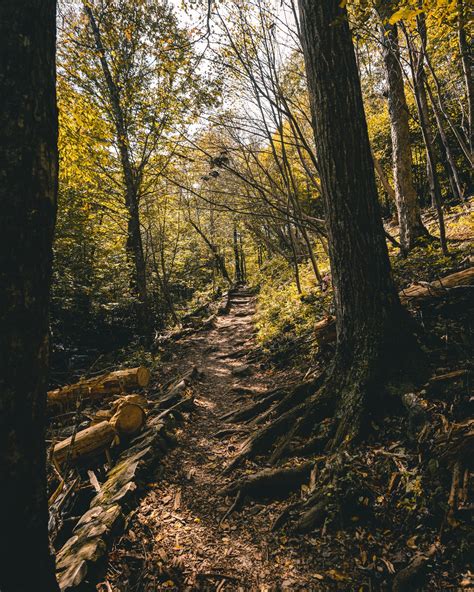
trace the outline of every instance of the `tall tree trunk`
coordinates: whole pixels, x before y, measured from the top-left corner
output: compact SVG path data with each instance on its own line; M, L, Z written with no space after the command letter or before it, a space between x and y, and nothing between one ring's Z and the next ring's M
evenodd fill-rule
M465 9L463 0L457 0L459 13L458 20L458 39L463 73L466 89L466 93L468 109L468 141L471 154L471 158L474 151L474 84L472 71L473 67L473 60L471 47L465 30L466 18Z
M292 255L292 261L294 270L296 289L297 287L298 294L302 294L302 290L299 269L298 260L298 256L296 248L295 239L292 223L289 219L288 215L288 223L287 221L289 241L291 249Z
M24 0L3 0L0 4L0 198L2 205L0 224L0 551L0 589L4 592L57 591L54 562L49 549L45 435L46 386L48 359L48 316L52 258L52 244L56 211L57 185L57 116L55 90L55 48L56 2L52 0L31 3Z
M84 9L89 21L109 95L111 109L113 116L125 187L125 202L128 214L127 250L134 265L134 286L139 300L138 313L138 320L139 330L147 336L151 330L146 271L146 264L143 249L139 209L139 201L138 188L128 146L128 136L120 98L120 92L110 70L101 34L92 10L89 4L84 4Z
M240 235L240 242L239 246L240 258L240 265L241 269L242 281L244 284L247 280L247 276L246 261L244 249L243 244L243 236L241 232Z
M339 403L336 412L339 421L335 444L350 440L359 434L371 408L381 407L385 403L380 395L381 387L395 371L394 359L401 364L407 361L403 355L409 349L413 351L413 340L393 282L378 201L376 184L357 68L346 12L337 1L299 0L302 36L315 136L329 240L329 250L337 319L337 351L325 395L330 399L339 394Z
M398 40L398 31L396 25L391 25L386 21L390 14L390 2L383 0L380 6L380 15L383 20L382 31L382 37L383 55L388 85L388 101L391 130L395 191L400 230L400 242L406 253L414 246L419 238L428 234L422 223L418 201L413 182L412 171L412 160L409 123L409 113L404 88L403 74L400 63L400 56Z
M414 91L420 125L425 146L427 163L427 173L432 203L437 212L440 235L440 241L443 253L447 256L448 252L446 238L444 218L442 207L441 189L436 168L436 161L434 141L429 119L429 113L425 83L424 56L426 45L426 25L424 17L419 16L417 20L419 33L421 40L421 49L417 50L414 45L413 39L406 33L407 42L408 44Z
M239 284L242 282L242 274L240 256L238 230L236 225L234 225L233 234L234 261L235 263L235 282Z

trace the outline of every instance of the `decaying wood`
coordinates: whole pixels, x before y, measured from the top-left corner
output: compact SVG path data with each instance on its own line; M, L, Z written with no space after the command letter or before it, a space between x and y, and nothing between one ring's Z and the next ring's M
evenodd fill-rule
M400 294L400 298L403 304L416 303L430 298L444 296L448 290L459 287L464 286L474 285L474 266L470 268L454 273L434 281L430 283L418 284L413 285L403 290Z
M319 344L328 343L335 341L336 337L336 325L334 316L329 316L324 319L320 321L315 325L314 329L314 333L317 338Z
M94 399L109 395L119 394L148 386L150 379L150 371L145 367L141 367L121 370L99 376L89 379L48 392L48 406L61 405L65 405L76 402L79 399Z
M425 577L429 561L436 553L438 549L437 545L432 545L432 546L427 553L417 553L410 563L404 568L397 573L394 579L392 587L392 592L405 592L418 589Z
M68 460L72 462L82 459L93 457L108 449L116 437L117 433L113 425L106 421L97 424L93 425L62 441L54 447L53 456L55 462L61 464Z
M447 294L450 289L474 285L474 267L466 269L429 283L415 284L403 290L398 294L403 305L414 304L432 298L437 298ZM330 343L336 340L336 328L335 317L329 316L316 324L313 330L314 335L320 344Z
M438 394L444 391L449 384L449 387L462 385L469 376L469 369L460 369L432 377L424 387L427 392L431 395Z
M450 464L460 461L472 464L474 456L474 419L470 419L459 423L455 423L451 424L446 432L439 435L436 439L435 448L441 461Z
M461 475L462 469L461 464L458 460L454 465L453 470L452 480L450 492L448 500L448 511L446 516L448 523L452 526L456 526L456 521L455 516L458 508L460 485Z

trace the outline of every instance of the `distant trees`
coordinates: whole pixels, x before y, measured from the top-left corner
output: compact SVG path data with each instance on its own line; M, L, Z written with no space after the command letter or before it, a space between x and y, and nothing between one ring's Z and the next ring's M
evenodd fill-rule
M56 2L52 0L31 3L23 0L4 0L0 5L0 196L2 206L0 221L0 388L0 552L2 564L0 572L0 588L2 592L53 591L59 590L55 579L54 561L49 551L46 476L45 419L49 336L48 317L53 235L56 212L57 174L57 118L55 94L55 48Z
M327 267L328 233L323 213L321 174L311 118L295 0L211 3L193 29L185 30L171 8L156 0L66 3L60 18L59 58L61 125L60 134L63 169L60 181L60 213L56 249L55 316L73 323L79 319L93 319L80 325L93 330L97 322L128 340L133 332L143 333L177 320L187 298L226 284L237 275L233 230L234 220L243 238L248 277L272 259L281 260L299 295L304 296L307 283L322 286ZM443 202L469 195L471 185L467 79L464 72L467 33L464 3L425 5L421 14L417 2L382 1L375 3L348 3L349 24L356 40L356 57L384 217L397 211L399 224L385 233L392 246L406 255L427 233L421 220L421 206L432 202L438 213L439 233L430 224L430 233L439 235L445 252L448 244L443 238Z
M215 86L211 83L200 85L203 78L194 69L196 56L185 29L180 27L172 9L163 2L130 2L126 0L115 0L111 2L83 2L81 6L64 7L59 47L59 72L68 92L74 92L87 101L103 121L98 123L102 133L96 151L105 144L110 147L96 162L96 174L103 175L109 191L115 198L115 203L107 204L107 209L125 218L126 232L125 244L131 271L131 288L136 298L137 329L143 335L149 335L154 326L153 311L150 307L150 277L153 267L150 244L144 244L152 238L143 231L146 226L144 199L158 187L160 173L165 167L180 129L192 122L201 108L214 100ZM90 196L89 201L97 201L97 196ZM162 281L160 289L167 289Z

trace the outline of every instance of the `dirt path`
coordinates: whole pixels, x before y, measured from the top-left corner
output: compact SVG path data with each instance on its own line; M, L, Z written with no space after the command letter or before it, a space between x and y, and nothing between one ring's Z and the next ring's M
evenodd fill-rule
M196 387L196 410L179 434L179 445L166 458L159 474L129 521L128 528L111 552L107 581L116 591L187 590L255 590L259 591L288 590L331 590L331 587L320 587L319 574L309 574L306 558L314 555L316 541L297 539L289 540L285 535L270 533L271 522L279 508L278 503L270 506L249 503L243 513L234 514L222 522L231 502L219 496L217 491L226 482L221 473L246 431L241 425L242 432L233 436L215 436L224 428L230 428L219 418L239 404L275 385L279 378L275 373L264 371L247 360L254 345L254 299L244 292L234 296L229 315L219 317L213 329L190 336L179 343L169 369L175 376L195 365L204 374Z

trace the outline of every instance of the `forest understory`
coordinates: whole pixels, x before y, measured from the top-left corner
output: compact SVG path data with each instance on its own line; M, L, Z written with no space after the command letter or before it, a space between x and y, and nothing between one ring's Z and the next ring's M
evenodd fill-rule
M474 130L473 25L467 0L45 0L1 0L0 11L0 592L205 592L474 592L474 394L473 390L474 222Z
M212 326L167 346L165 359L170 359L159 371L159 382L195 366L202 373L195 387L194 406L177 433L177 447L164 459L157 474L151 474L142 501L129 516L125 530L110 551L104 582L97 590L472 590L472 286L432 291L418 301L414 297L409 309L423 328L424 348L429 358L429 378L413 392L402 394L396 414L373 418L366 440L335 453L324 448L331 433L330 422L323 419L314 435L296 434L294 422L249 451L248 437L271 430L282 411L293 408L287 402L287 394L301 391L302 385L314 385L331 356L331 344L321 345L315 363L305 366L300 357L284 364L283 370L270 361L255 342L255 297L244 288L234 293L228 315L219 316ZM304 386L305 396L313 395L317 388ZM426 274L417 289L426 287L426 280L434 280ZM469 269L469 250L461 269Z

